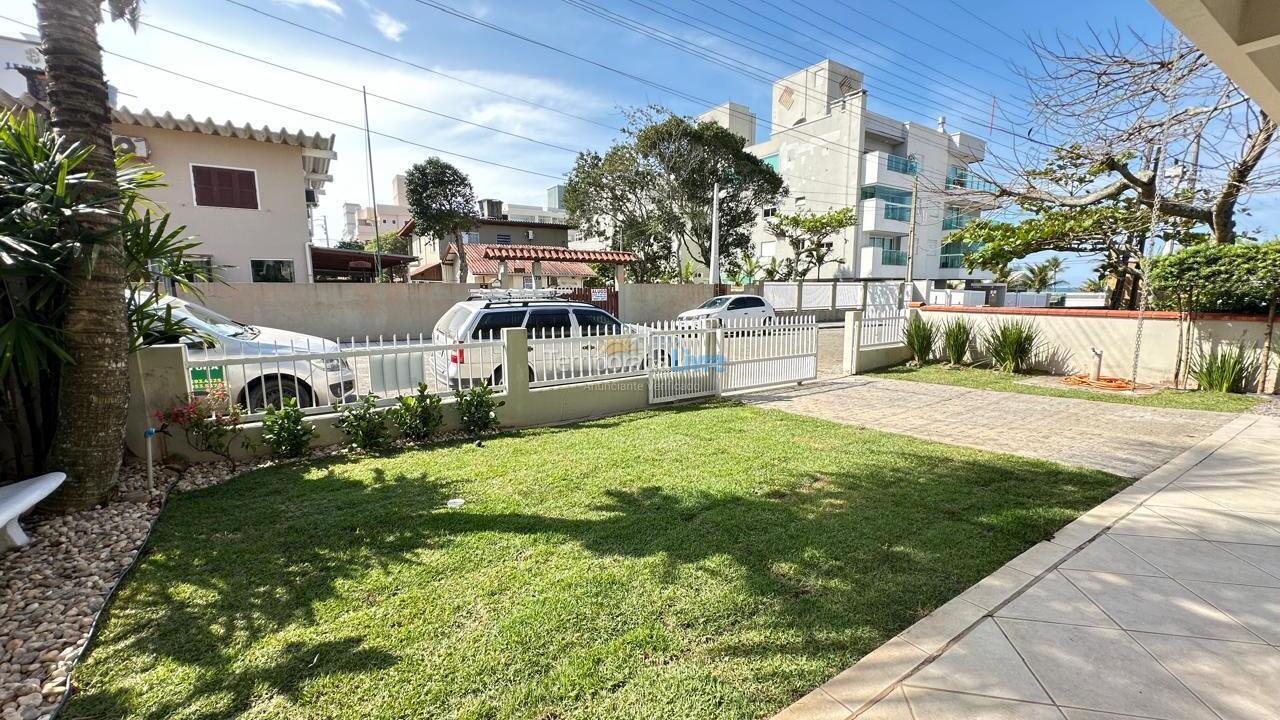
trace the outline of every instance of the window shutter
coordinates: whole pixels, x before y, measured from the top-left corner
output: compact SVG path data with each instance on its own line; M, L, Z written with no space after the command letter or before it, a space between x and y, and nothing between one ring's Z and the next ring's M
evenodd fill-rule
M256 177L253 171L201 166L192 166L192 172L196 203L201 206L249 209L258 209L256 183Z

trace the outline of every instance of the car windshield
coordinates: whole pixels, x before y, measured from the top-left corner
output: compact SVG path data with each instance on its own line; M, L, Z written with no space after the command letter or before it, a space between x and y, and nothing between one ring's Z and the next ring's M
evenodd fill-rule
M731 298L724 296L715 297L707 301L700 306L700 309L711 309L724 307L728 303Z
M199 331L230 337L253 337L258 334L258 330L252 326L230 319L202 306L186 302L171 302L173 315Z

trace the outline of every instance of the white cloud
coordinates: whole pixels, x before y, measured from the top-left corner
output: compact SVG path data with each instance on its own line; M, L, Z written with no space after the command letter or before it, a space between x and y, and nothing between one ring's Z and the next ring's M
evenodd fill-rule
M329 168L334 180L326 185L318 213L328 220L330 235L335 241L342 231L342 203L369 203L361 95L144 28L136 36L124 24L103 25L100 37L105 48L278 103L273 105L191 82L111 56L104 59L111 83L136 97L123 98L129 107L236 124L334 134L337 158ZM354 87L367 83L369 92L568 147L606 149L613 133L548 110L526 105L449 79L325 45L298 42L259 52L267 59ZM368 100L372 130L445 150L556 176L572 168L574 154L470 126L372 97ZM439 155L469 174L478 195L520 203L543 204L546 191L557 179L501 168L376 135L372 138L375 181L380 202L389 201L392 177L431 155ZM587 117L605 117L616 102L555 79L513 72L500 73L457 67L439 67L440 71L483 86L512 92L537 103ZM157 24L235 49L251 49L256 39L215 28L188 27L180 17L159 17Z
M277 3L294 7L306 7L318 9L333 13L339 15L343 15L344 11L341 5L335 0L273 0Z
M409 28L406 24L398 20L387 13L379 9L373 9L370 17L375 26L384 37L394 42L399 42L403 33Z

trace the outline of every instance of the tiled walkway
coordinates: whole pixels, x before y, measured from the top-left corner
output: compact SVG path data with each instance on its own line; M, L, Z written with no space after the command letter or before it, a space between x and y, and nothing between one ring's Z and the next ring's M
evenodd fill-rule
M1100 469L1129 477L1140 477L1174 457L1231 420L1232 414L1151 408L1074 399L1027 395L861 376L826 377L809 384L779 388L740 396L741 401L795 413L938 441Z
M778 717L877 720L1120 720L1124 718L1231 720L1280 718L1280 419L1242 415L1183 455L1079 519L845 671Z

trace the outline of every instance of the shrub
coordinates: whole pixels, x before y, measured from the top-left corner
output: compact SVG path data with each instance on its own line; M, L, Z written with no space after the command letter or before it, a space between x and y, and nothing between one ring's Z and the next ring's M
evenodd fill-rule
M1233 348L1221 350L1215 347L1206 355L1199 351L1192 362L1191 374L1196 380L1201 390L1229 393L1243 393L1248 379L1257 371L1260 360L1259 353L1256 348L1250 349L1241 344Z
M1020 373L1029 367L1039 344L1040 333L1038 328L1032 323L1008 320L997 323L990 328L983 339L983 349L995 368L1005 372Z
M944 351L949 364L955 366L962 365L968 352L973 336L973 327L962 318L956 318L943 325L942 332L942 342Z
M421 443L430 440L443 424L443 415L440 398L428 392L428 386L424 383L420 383L414 396L403 396L398 399L398 404L388 411L390 418L403 437L410 442Z
M231 453L234 443L239 438L243 447L251 447L252 443L243 436L242 420L243 408L230 400L225 385L212 386L209 393L156 413L157 419L167 425L175 425L182 428L189 443L193 449L218 455L230 463L234 472L236 465Z
M459 390L455 391L456 403L462 429L473 437L478 437L483 434L497 429L499 425L495 409L504 405L506 401L494 400L494 390L489 385L474 385L466 392Z
M334 425L344 434L352 447L369 452L385 449L390 442L390 434L383 415L376 408L376 396L369 394L354 403L341 407L335 402L332 407L340 414Z
M917 314L912 314L904 329L904 341L912 355L912 365L922 365L927 362L932 354L936 336L936 329L934 324Z
M296 398L285 397L280 408L268 405L263 422L263 439L275 455L287 458L299 457L305 452L316 433L314 426L307 422L302 411L298 406Z

